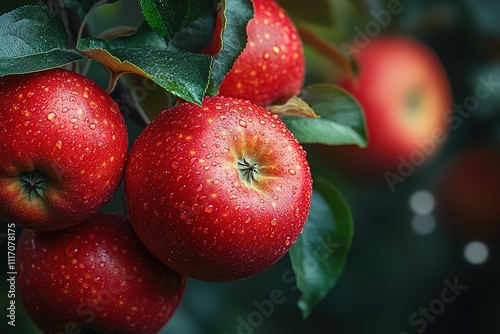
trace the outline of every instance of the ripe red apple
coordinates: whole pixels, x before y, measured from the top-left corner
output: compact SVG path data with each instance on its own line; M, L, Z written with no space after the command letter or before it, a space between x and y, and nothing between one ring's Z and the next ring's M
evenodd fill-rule
M472 146L455 154L445 164L437 178L435 189L436 193L436 213L439 221L454 236L469 241L476 238L485 239L500 238L500 232L500 149L487 145L482 144Z
M271 266L287 252L301 232L308 215L312 192L312 179L305 152L289 130L277 116L245 100L217 96L205 98L202 107L187 102L165 111L153 120L133 144L125 174L125 190L131 223L141 239L151 252L179 273L197 279L211 281L228 281L246 278Z
M116 215L99 213L82 224L56 232L24 230L19 239L17 254L17 284L22 302L28 314L38 327L46 333L73 333L85 328L110 333L156 333L166 324L178 306L185 288L186 278L174 272L153 256L144 246L138 238L126 218Z
M274 0L252 0L254 11L254 16L247 25L247 33L248 39L246 47L240 55L220 86L219 95L228 96L249 100L255 104L265 106L274 102L279 103L284 102L299 92L303 85L305 70L305 63L302 42L294 24L285 11ZM219 14L212 44L203 52L213 55L219 51L222 16Z
M26 228L38 230L59 230L82 222L110 201L122 178L128 150L127 129L116 103L103 89L90 79L76 73L61 69L54 69L33 73L0 77L0 163L0 218Z
M445 139L449 128L448 116L452 102L450 86L445 72L438 58L426 45L407 37L381 37L372 40L355 55L359 68L359 76L354 79L342 79L339 84L353 94L364 108L368 133L368 147L363 149L356 146L330 147L322 151L326 158L358 175L373 176L383 179L383 173L387 171L397 174L402 165L420 165L435 153Z

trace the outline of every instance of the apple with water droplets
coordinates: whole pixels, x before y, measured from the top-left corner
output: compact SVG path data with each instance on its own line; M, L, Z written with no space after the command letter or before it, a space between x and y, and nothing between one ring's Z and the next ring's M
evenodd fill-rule
M103 89L90 79L71 71L60 69L53 69L40 72L0 77L0 162L0 219L34 230L59 230L82 222L98 211L110 200L121 182L128 150L128 139L126 126L117 104Z
M173 271L152 255L144 246L125 217L113 214L98 213L83 223L61 231L36 231L24 229L18 241L17 258L17 285L20 298L27 313L38 327L46 333L75 333L85 330L101 331L108 333L156 333L167 323L180 303L185 288L186 278Z
M219 89L219 95L228 96L249 100L254 103L262 106L266 106L272 103L282 103L298 93L302 87L305 73L305 60L302 42L296 27L283 8L273 0L252 0L254 16L249 22L246 29L248 39L246 47L239 56L229 72L225 77ZM222 15L219 11L212 43L203 51L208 54L214 55L219 51L222 22Z
M127 206L132 225L143 242L153 254L179 273L197 279L209 281L229 281L243 279L262 271L277 262L294 243L301 232L308 216L312 193L312 178L305 151L278 116L246 100L216 96L205 98L201 106L186 102L164 111L147 126L133 144L125 172L125 190Z

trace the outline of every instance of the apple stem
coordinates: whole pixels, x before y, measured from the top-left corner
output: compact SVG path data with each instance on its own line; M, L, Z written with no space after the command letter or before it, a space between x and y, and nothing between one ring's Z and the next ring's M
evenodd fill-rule
M327 57L331 61L341 67L342 71L350 78L356 78L354 71L353 66L348 59L335 45L319 36L318 34L314 32L309 29L302 27L298 27L299 34L303 42L308 45L321 54Z
M22 183L23 190L23 194L28 193L30 201L37 195L43 199L43 193L47 188L47 184L48 176L43 172L36 169L30 172L24 172L20 174L19 178Z
M255 180L257 180L256 176L259 174L258 168L259 169L258 163L253 163L249 161L245 158L242 159L244 160L238 160L237 164L237 168L240 173L240 177L250 184Z

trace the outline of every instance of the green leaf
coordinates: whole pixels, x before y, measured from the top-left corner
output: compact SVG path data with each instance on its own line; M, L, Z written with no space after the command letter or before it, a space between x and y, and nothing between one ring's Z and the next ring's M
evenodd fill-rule
M203 0L198 6L191 6L190 11L184 26L175 37L169 40L168 47L171 49L194 52L199 52L209 44L210 44L215 26L216 8L210 1Z
M166 40L169 49L182 51L199 52L210 43L215 25L216 6L214 1L200 0L140 0L141 8L148 24L153 30Z
M110 42L99 38L89 38L78 41L77 48L89 57L97 60L107 66L115 76L127 73L134 73L150 79L174 95L194 103L201 105L208 83L210 72L211 57L207 55L163 49L165 45L163 40L151 30L144 28L138 30L138 34L115 39Z
M38 71L62 66L81 59L81 55L70 49L65 28L63 24L58 17L49 12L46 7L38 6L24 6L0 16L0 76L11 74L18 74Z
M221 44L220 51L214 57L212 67L212 71L209 88L207 92L208 95L217 95L220 86L226 74L230 71L238 57L245 48L247 43L247 38L246 27L251 18L254 16L253 6L250 0L225 0L223 10L223 25L221 35Z
M151 28L160 35L168 40L172 38L183 28L185 20L187 19L191 3L191 0L140 0L140 3L143 14Z
M83 20L88 13L95 7L109 3L113 3L118 0L64 0L64 5L78 16L80 20Z
M297 241L291 248L289 252L293 270L296 276L297 287L302 293L297 305L302 311L303 318L307 318L315 306L327 295L337 282L343 270L352 241L354 231L351 211L346 201L335 187L323 179L315 179L311 207L307 223Z
M302 0L278 0L277 2L280 4L290 17L296 24L305 23L316 24L314 25L332 26L334 21L332 13L331 2L333 1L323 0L315 0L313 6Z
M363 111L361 106L352 95L343 89L336 85L324 83L312 85L304 88L299 97L307 103L321 118L309 118L289 116L282 116L282 119L300 143L320 143L330 145L335 145L356 144L361 147L367 146L367 136Z

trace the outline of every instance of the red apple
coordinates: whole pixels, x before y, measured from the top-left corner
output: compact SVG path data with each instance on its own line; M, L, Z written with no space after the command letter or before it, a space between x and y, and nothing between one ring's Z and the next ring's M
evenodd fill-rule
M265 106L274 102L279 103L284 102L299 92L303 85L305 70L305 63L302 42L294 24L285 11L274 0L252 0L254 11L254 16L247 25L247 33L248 39L246 47L240 55L220 86L219 95L228 96L249 100L255 104ZM219 51L222 16L219 14L213 40L204 52L213 55Z
M390 172L399 175L399 170L408 170L422 164L435 153L445 139L449 128L448 116L452 102L450 86L445 72L439 60L430 48L418 41L405 37L382 37L371 40L367 46L360 49L355 58L359 67L359 76L354 79L343 79L339 84L355 96L364 108L368 133L368 147L363 149L356 146L332 147L322 151L326 158L358 175L373 176L383 179L384 172Z
M38 327L46 333L73 333L85 328L110 333L156 333L165 325L179 305L185 286L186 278L176 273L155 258L144 246L138 238L125 217L109 214L98 214L82 224L57 232L24 230L19 239L17 254L17 284L22 302L28 314Z
M58 230L80 223L102 208L111 199L121 180L126 160L128 148L127 130L117 105L109 95L93 81L79 74L61 69L53 69L35 73L0 77L0 173L0 218L26 228L38 230Z
M305 152L289 130L277 116L245 100L217 96L205 98L202 108L188 102L162 112L143 132L133 144L125 174L125 190L131 223L141 239L151 252L179 273L197 279L211 281L226 281L242 279L262 271L277 262L295 242L308 216L312 192L312 179Z
M457 153L448 160L438 176L436 184L436 211L439 221L453 235L468 241L478 238L483 239L500 238L500 232L500 149L487 145L475 145Z

